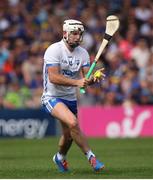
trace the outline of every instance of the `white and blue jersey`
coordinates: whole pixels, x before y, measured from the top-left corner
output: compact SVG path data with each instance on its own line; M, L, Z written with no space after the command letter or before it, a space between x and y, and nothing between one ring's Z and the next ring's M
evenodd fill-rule
M50 99L60 98L69 101L76 101L76 87L72 86L67 86L59 85L52 83L49 81L48 72L48 67L53 66L59 66L60 68L60 73L64 75L66 77L73 79L77 79L79 78L80 70L83 66L90 66L90 60L88 52L83 48L80 46L76 47L73 52L69 51L69 50L66 46L63 40L60 40L62 41L53 44L48 47L44 55L44 59L43 76L43 84L44 88L42 98L42 104L46 104Z

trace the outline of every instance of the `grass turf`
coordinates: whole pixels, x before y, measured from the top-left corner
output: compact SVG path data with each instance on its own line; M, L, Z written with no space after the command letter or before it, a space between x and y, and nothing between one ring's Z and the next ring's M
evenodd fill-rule
M45 138L40 140L13 139L0 139L0 178L5 179L9 178L9 179L13 178L20 179L24 178L26 179L30 178L39 179L73 179L78 178L83 179L87 178L98 179L110 178L108 179L125 178L143 178L147 179L149 178L153 178L153 138L122 139L88 139L89 143L93 150L96 154L98 158L104 162L106 167L104 171L99 173L93 172L91 168L86 159L78 147L74 143L68 155L69 163L71 170L69 173L59 173L56 168L51 159L54 154L57 150L58 138Z

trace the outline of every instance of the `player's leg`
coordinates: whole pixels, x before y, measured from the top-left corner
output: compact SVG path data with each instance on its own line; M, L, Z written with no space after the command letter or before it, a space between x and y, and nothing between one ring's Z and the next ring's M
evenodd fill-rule
M104 167L103 163L99 162L95 157L95 156L90 149L90 148L85 137L82 133L80 129L75 115L62 103L58 103L53 109L52 111L52 115L57 118L63 123L67 124L70 130L70 134L73 139L75 142L81 149L87 157L90 163L94 169L95 171L99 171L99 170L104 168Z
M64 156L66 156L69 149L71 145L73 140L71 136L70 131L67 125L62 122L61 121L62 131L62 135L59 141L59 153L63 155Z
M57 103L55 107L52 110L52 115L56 118L58 119L63 123L68 126L69 130L70 130L70 134L72 138L81 149L84 153L85 153L91 149L89 147L87 141L83 134L82 134L78 125L78 123L76 117L67 107L67 106L60 102L58 103Z
M90 163L94 169L94 170L98 170L104 167L104 165L98 161L96 160L95 156L90 149L90 148L84 135L82 134L78 125L76 116L71 112L67 106L57 99L55 98L45 104L46 110L52 114L55 118L59 119L61 123L67 125L69 129L70 134L72 138L81 149L86 155ZM65 161L63 161L57 158L57 155L54 156L54 161L58 166L60 171L67 171L67 167Z
M64 156L64 154L66 154L69 149L72 142L71 141L71 137L81 148L84 153L88 151L89 149L89 147L86 140L81 135L79 128L74 128L77 127L77 123L76 116L70 111L66 105L61 102L58 102L54 107L52 110L51 114L57 119L61 122L63 130L63 135L60 140L60 148L61 154L59 151L58 153L54 155L53 160L57 165L60 171L63 172L67 171L68 169L67 162ZM70 141L68 142L67 140L69 139Z
M70 131L67 125L61 122L62 129L62 133L63 133L61 137L60 136L59 145L59 151L54 155L53 159L56 164L58 163L55 161L59 161L63 163L62 164L64 168L61 168L65 170L64 171L67 171L68 169L68 163L66 159L66 157L67 153L71 146L73 140L70 134ZM63 172L63 170L61 171Z

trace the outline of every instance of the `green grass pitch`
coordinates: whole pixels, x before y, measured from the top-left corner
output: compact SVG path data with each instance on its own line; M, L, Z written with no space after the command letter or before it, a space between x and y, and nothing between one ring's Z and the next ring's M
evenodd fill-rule
M89 178L94 179L109 179L122 178L120 179L129 178L143 178L147 179L149 178L153 178L153 138L147 138L125 139L88 139L89 143L93 150L96 154L98 158L104 162L106 167L103 172L97 173L93 172L86 158L77 146L74 143L68 155L69 164L72 170L68 173L59 173L56 168L52 161L52 157L57 150L58 138L51 137L38 140L14 139L0 139L0 179L14 178L37 179L74 179L76 178L85 179Z

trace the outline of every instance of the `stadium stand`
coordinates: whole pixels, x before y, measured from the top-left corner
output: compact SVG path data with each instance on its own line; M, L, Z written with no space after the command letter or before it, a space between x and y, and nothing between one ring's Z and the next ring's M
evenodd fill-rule
M121 25L119 30L101 57L101 61L98 63L98 67L105 66L107 78L99 84L89 87L87 93L80 98L79 105L93 104L104 105L108 106L113 105L122 105L124 102L129 101L135 104L144 105L148 105L153 104L153 1L149 0L131 0L127 1L119 0L71 0L62 0L58 1L52 0L6 0L0 2L0 89L0 109L33 108L38 108L41 106L40 97L42 93L42 73L43 53L48 45L56 41L61 39L62 29L62 23L64 19L72 18L80 20L85 24L86 30L84 34L84 40L82 45L88 50L91 57L92 62L102 39L105 29L105 20L107 15L114 14L120 17Z

